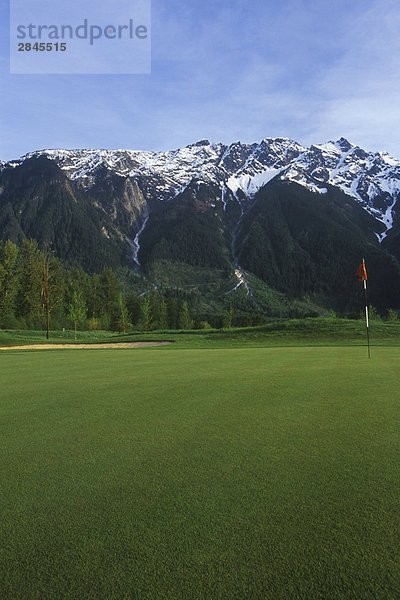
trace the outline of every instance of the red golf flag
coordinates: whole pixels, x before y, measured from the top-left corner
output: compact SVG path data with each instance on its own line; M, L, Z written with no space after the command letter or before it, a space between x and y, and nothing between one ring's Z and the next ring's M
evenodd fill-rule
M367 281L368 278L366 268L365 261L366 260L362 259L361 263L356 273L359 282Z

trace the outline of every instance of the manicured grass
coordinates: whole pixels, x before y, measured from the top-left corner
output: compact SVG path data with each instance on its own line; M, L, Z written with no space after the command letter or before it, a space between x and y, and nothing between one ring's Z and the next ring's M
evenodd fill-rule
M230 348L235 347L308 346L366 345L365 321L325 318L296 319L279 321L256 327L190 331L174 330L143 332L137 331L121 334L104 331L78 331L76 343L126 342L130 341L171 340L177 348ZM46 340L44 331L10 331L0 331L0 346L45 343L75 343L74 334L70 331L59 331L51 332L50 340ZM370 331L371 345L385 345L400 346L400 321L389 321L377 320L371 322Z
M52 343L91 343L101 343L107 341L118 341L118 335L108 331L77 331L77 340L75 340L74 331L51 331L49 339L47 341L45 331L15 330L0 330L0 346L6 346L43 343L41 344Z
M399 533L399 481L400 435L399 348L376 347L370 361L362 347L233 348L180 350L178 346L135 350L6 351L1 354L0 417L0 541L0 597L5 598L127 598L328 599L332 598L395 599L400 588Z

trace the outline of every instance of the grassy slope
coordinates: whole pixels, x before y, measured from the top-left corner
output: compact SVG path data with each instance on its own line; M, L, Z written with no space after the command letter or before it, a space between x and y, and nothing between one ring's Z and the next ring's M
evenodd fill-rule
M364 345L366 337L365 332L365 323L360 321L330 318L310 318L274 322L263 326L247 328L234 328L226 330L168 331L160 331L144 333L136 332L123 335L103 331L97 332L78 332L78 342L92 343L152 340L170 340L175 342L175 346L179 348L215 348L252 346L259 347L287 345ZM400 322L372 321L370 329L372 345L400 345ZM46 343L44 332L34 331L0 331L0 346L8 346L26 344ZM50 343L74 343L74 334L70 331L64 332L52 332Z
M398 486L400 394L398 387L399 348L376 348L370 362L361 347L196 349L182 350L178 346L140 350L53 352L6 352L1 355L0 415L1 451L0 591L5 598L272 598L395 598L400 587Z

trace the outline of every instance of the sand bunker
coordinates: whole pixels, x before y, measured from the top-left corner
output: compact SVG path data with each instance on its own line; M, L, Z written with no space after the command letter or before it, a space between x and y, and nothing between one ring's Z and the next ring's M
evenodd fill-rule
M123 349L144 347L168 345L172 343L168 341L162 341L158 342L138 342L116 343L79 344L47 344L49 343L40 344L12 346L6 346L0 347L0 350L38 350L61 349Z

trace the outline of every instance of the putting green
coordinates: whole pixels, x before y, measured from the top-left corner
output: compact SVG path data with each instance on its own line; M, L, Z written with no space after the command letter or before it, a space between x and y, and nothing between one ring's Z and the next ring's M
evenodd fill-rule
M374 348L371 361L362 347L209 349L183 350L173 347L134 350L6 352L1 354L0 397L0 514L0 591L3 598L305 598L396 598L400 587L399 536L400 420L399 348Z

